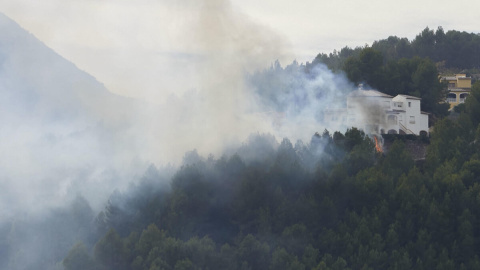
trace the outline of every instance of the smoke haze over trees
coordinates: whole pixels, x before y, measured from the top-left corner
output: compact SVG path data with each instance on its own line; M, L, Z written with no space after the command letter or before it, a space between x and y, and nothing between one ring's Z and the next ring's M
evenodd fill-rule
M0 269L226 269L333 269L370 267L376 269L410 267L425 268L458 266L473 269L480 264L475 252L479 247L479 239L473 229L479 223L478 184L479 89L476 84L458 120L442 120L437 123L425 163L415 163L400 141L384 156L376 153L371 139L357 129L316 133L326 128L320 123L324 106L342 106L346 95L355 87L346 77L356 82L364 81L383 90L421 96L427 110L442 115L436 104L442 88L433 82L436 68L432 61L421 58L391 60L371 49L340 51L348 60L336 59L339 71L350 60L345 75L332 72L317 62L305 65L294 62L284 68L276 61L270 69L260 70L287 51L284 41L269 29L260 27L232 9L228 1L205 1L204 9L191 8L195 35L186 37L198 61L198 88L170 97L163 103L151 103L114 95L95 79L53 51L4 15L0 14ZM470 47L475 48L476 38L460 33L461 38L472 40ZM399 52L410 45L405 41L398 41ZM421 38L432 35L429 29ZM401 88L393 83L406 82Z
M381 53L372 48L365 48L360 51L358 56L350 56L343 65L343 72L350 82L356 85L363 84L365 88L372 88L393 96L400 94L421 97L421 109L439 117L445 116L448 112L449 105L441 102L445 100L446 92L446 86L439 81L437 68L433 62L427 58L416 57L409 59L404 58L397 61L389 61L386 65ZM312 105L317 108L344 106L345 98L352 86L344 82L341 75L330 74L322 64L314 67L309 64L300 66L296 61L284 68L277 62L270 68L253 74L249 79L258 96L266 107L279 112L288 112L295 115L309 109ZM332 87L327 83L320 83L321 87L314 85L312 81L325 81L333 83ZM321 110L317 111L317 119L322 119ZM324 74L329 74L327 78Z
M401 140L396 140L385 155L375 152L373 141L358 130L352 129L343 134L338 132L315 134L307 144L299 141L294 144L287 139L278 142L270 135L252 135L248 141L231 154L219 158L199 156L195 151L185 154L183 166L174 174L169 188L152 188L161 182L156 168L151 168L141 183L122 194L114 194L107 207L97 218L96 228L104 232L89 253L82 242L73 247L64 261L65 269L185 269L436 269L478 269L480 262L477 252L480 247L480 239L474 230L480 219L480 206L477 199L479 190L479 117L474 108L480 93L480 83L473 87L474 98L469 101L457 120L444 119L437 122L427 150L427 158L422 162L415 162Z
M0 126L0 168L0 197L1 267L8 269L62 268L62 260L69 247L81 239L86 245L78 245L80 251L88 251L98 238L88 225L95 221L89 219L100 211L112 190L122 191L140 181L141 175L152 162L160 169L164 184L168 182L185 152L195 149L199 155L206 156L211 153L219 156L230 149L235 149L253 132L278 133L280 137L310 137L318 127L314 112L320 110L317 100L299 114L286 115L281 122L271 125L276 118L264 110L245 81L245 72L253 70L267 59L283 54L282 42L268 30L256 26L231 9L227 2L207 2L206 10L215 13L213 17L196 10L197 35L189 37L192 44L200 44L201 65L199 87L181 95L169 97L166 102L158 104L121 97L113 94L91 76L60 56L4 15L0 15L0 87L2 111ZM327 95L337 91L332 74L324 69L316 78L311 78L304 93L311 95L313 90L325 89ZM348 82L340 78L341 86L349 86ZM299 127L306 132L298 133Z
M441 117L447 114L448 107L445 103L441 104L445 97L446 86L441 84L438 80L438 73L456 73L479 74L480 62L480 34L463 32L452 30L445 33L441 26L435 31L427 27L411 41L405 38L391 36L386 39L376 41L370 46L352 48L346 47L329 54L321 53L310 63L305 64L307 70L319 63L324 63L333 71L344 71L349 79L356 84L363 83L390 95L405 94L422 98L422 110Z
M478 34L462 32L453 30L445 33L440 26L436 31L426 28L412 41L405 38L391 37L387 39L376 41L370 46L352 48L346 47L329 54L321 53L310 63L299 64L295 61L283 68L278 61L269 68L256 73L250 77L250 81L263 102L269 108L278 112L303 110L305 104L309 103L311 95L305 94L305 78L317 77L319 64L325 64L331 70L339 74L344 73L349 80L356 85L362 84L393 96L400 94L415 96L421 98L422 110L431 113L436 117L442 117L448 114L448 104L441 102L445 99L447 86L438 81L438 72L465 72L469 75L479 73L480 63L478 51L480 51L480 38ZM297 107L292 109L292 104Z

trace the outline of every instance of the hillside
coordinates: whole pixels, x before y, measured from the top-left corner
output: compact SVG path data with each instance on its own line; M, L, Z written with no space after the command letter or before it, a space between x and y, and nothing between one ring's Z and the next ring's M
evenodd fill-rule
M11 113L8 118L18 113L38 117L47 121L67 121L87 119L115 117L111 109L122 102L127 103L125 99L111 93L99 82L93 77L87 73L78 69L75 65L59 55L7 17L0 13L0 88L2 96L7 97L2 99L2 108L9 106L9 110L4 110Z
M123 193L114 193L107 207L96 218L96 228L104 233L92 248L80 242L73 246L63 263L66 269L480 269L480 237L475 230L480 221L480 207L478 196L480 189L479 154L479 111L472 111L472 104L467 103L467 110L455 121L443 119L435 125L425 162L415 163L406 145L397 139L385 155L376 153L373 142L360 131L352 129L343 134L338 132L317 134L307 143L298 142L294 145L286 138L279 143L270 135L253 136L231 156L203 158L194 151L186 155L184 165L173 176L169 187L158 185L164 183L161 171L151 168L145 175L142 182ZM480 83L473 90L476 103L480 95Z
M4 189L9 191L8 195L2 196L1 204L7 204L9 196L13 198L24 194L23 186L17 182L21 179L27 179L32 187L46 184L45 180L53 174L58 178L67 177L68 171L63 177L57 170L73 170L101 162L100 166L109 166L108 160L117 150L112 144L121 139L112 132L129 128L133 120L131 117L136 105L135 101L112 94L92 76L80 70L76 66L53 51L6 16L0 14L0 96L0 107L2 111L0 115L0 148L4 150L0 154L0 174L3 179L14 179L6 183ZM62 181L66 185L73 184L68 180L61 180L55 185L61 185ZM59 190L46 189L53 197ZM16 208L15 203L10 208Z
M131 168L121 159L131 154L131 140L126 134L134 119L132 115L138 102L112 94L96 79L56 53L9 18L0 13L0 236L0 269L27 269L36 265L38 269L48 269L47 265L65 255L65 251L81 233L68 236L67 232L78 231L83 223L68 218L68 211L61 209L51 210L58 207L67 207L80 194L84 194L90 204L99 207L114 187L122 185L122 178L117 175L119 170L127 171Z

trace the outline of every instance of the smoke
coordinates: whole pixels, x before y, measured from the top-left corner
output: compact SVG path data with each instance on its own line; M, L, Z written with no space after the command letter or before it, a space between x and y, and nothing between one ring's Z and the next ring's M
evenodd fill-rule
M180 80L195 82L196 88L187 91L160 85L155 86L162 93L171 93L167 99L141 101L114 96L94 79L46 48L32 36L20 34L23 30L6 18L2 22L2 96L2 129L0 134L2 150L2 185L7 192L1 200L3 210L0 216L5 221L20 212L41 215L44 208L62 205L66 199L83 194L95 210L101 209L106 196L115 188L123 189L140 176L150 163L162 166L170 164L179 165L185 152L196 149L200 155L221 155L225 149L243 143L251 133L270 133L280 139L285 137L307 141L316 131L336 128L322 125L322 110L342 101L352 87L344 77L331 73L325 66L319 66L307 73L296 63L284 69L280 67L274 70L274 77L252 75L277 60L291 57L288 42L268 28L258 24L237 10L228 1L220 0L162 3L179 15L171 24L184 31L174 36L183 53L191 55L186 63L182 57L180 61L191 67L195 75L185 74ZM136 90L146 97L152 97L152 88Z
M295 63L284 68L277 64L269 70L260 71L276 60L290 55L288 42L269 29L252 21L225 0L167 2L178 12L185 14L173 22L186 32L175 36L183 43L182 47L191 57L181 62L191 66L192 74L178 75L179 80L193 81L197 88L188 91L174 88L164 90L162 85L156 86L161 93L172 93L162 100L136 100L112 94L93 78L50 50L7 18L0 18L0 64L1 123L0 136L0 223L12 228L18 223L28 224L30 220L43 220L51 214L52 209L68 209L69 202L78 203L78 196L86 199L93 212L98 212L115 189L124 190L133 182L138 182L142 174L152 163L161 168L180 165L185 153L193 150L201 156L219 156L232 149L239 149L241 155L253 161L262 159L260 150L241 148L242 142L254 140L252 133L272 134L264 136L271 147L264 150L276 149L276 140L286 137L293 141L299 140L308 141L315 132L325 129L335 130L335 126L325 126L322 122L322 111L329 107L341 107L352 86L343 76L331 73L325 66L318 66L306 73L305 66ZM9 246L10 254L19 254L14 250L23 250L26 255L32 252L31 247L41 247L44 239L22 238L22 243L15 247ZM70 243L78 239L75 232L66 230L63 242ZM153 87L137 91L147 91L143 96L152 97ZM33 266L35 261L23 261ZM23 260L14 259L17 265ZM302 142L296 144L301 149Z
M325 116L326 110L346 109L346 96L355 88L346 78L343 74L334 74L324 65L318 65L308 69L304 65L300 65L295 62L283 68L277 61L272 68L254 74L250 77L249 81L264 111L269 111L275 117L275 134L280 137L287 137L293 140L298 140L309 141L311 135L317 132L326 129L332 131L345 131L345 128L340 121L326 121ZM357 114L364 114L358 110Z
M145 170L151 162L161 166L170 162L179 165L184 152L194 149L205 155L209 153L219 154L226 145L243 140L253 131L272 132L268 121L245 113L253 103L248 95L244 80L245 71L265 66L273 59L286 56L285 42L270 30L251 22L247 17L238 12L226 1L188 1L183 3L170 2L164 3L181 15L172 23L181 26L185 33L175 35L177 42L186 44L180 49L193 56L185 65L192 65L195 75L184 74L180 80L193 81L197 88L185 92L181 87L174 89L157 85L162 93L174 93L164 102L156 100L139 101L113 96L94 79L46 48L32 36L26 33L7 18L2 18L2 78L1 82L2 97L2 127L0 135L2 150L2 185L7 192L1 200L3 206L0 217L5 220L10 218L20 211L41 215L41 209L62 204L65 200L80 192L98 209L105 197L114 187L123 188ZM155 96L149 93L153 88L137 90L147 97Z
M218 156L225 146L240 142L253 132L273 132L270 121L255 114L261 109L245 80L246 73L266 66L277 58L284 58L288 53L288 43L267 28L257 25L235 9L228 1L214 1L200 1L176 4L176 10L187 10L188 20L182 24L189 24L189 31L179 38L186 44L188 50L196 56L192 64L196 75L192 78L186 76L183 80L196 80L196 87L185 92L171 95L166 102L150 106L140 112L150 116L148 125L154 135L145 147L154 147L161 160L152 156L155 161L179 161L184 152L195 148L203 155L213 154Z

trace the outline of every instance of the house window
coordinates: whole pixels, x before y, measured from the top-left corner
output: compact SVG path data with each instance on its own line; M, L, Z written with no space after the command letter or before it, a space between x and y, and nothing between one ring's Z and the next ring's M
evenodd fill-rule
M415 116L410 116L409 124L410 123L411 124L415 124Z
M411 102L408 102L408 107L411 107Z

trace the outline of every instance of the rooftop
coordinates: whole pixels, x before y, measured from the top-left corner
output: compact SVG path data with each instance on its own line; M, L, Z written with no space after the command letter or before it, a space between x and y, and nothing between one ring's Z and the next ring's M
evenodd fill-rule
M393 97L389 95L375 90L354 90L356 91L352 91L349 95L351 97L382 97L391 98Z
M401 95L396 95L399 96L404 97L408 99L422 100L421 99L421 98L413 96L407 95L403 95L399 94Z
M471 80L471 77L467 77L466 74L457 74L455 75L443 76L442 75L441 80L446 80L450 81L457 80Z

